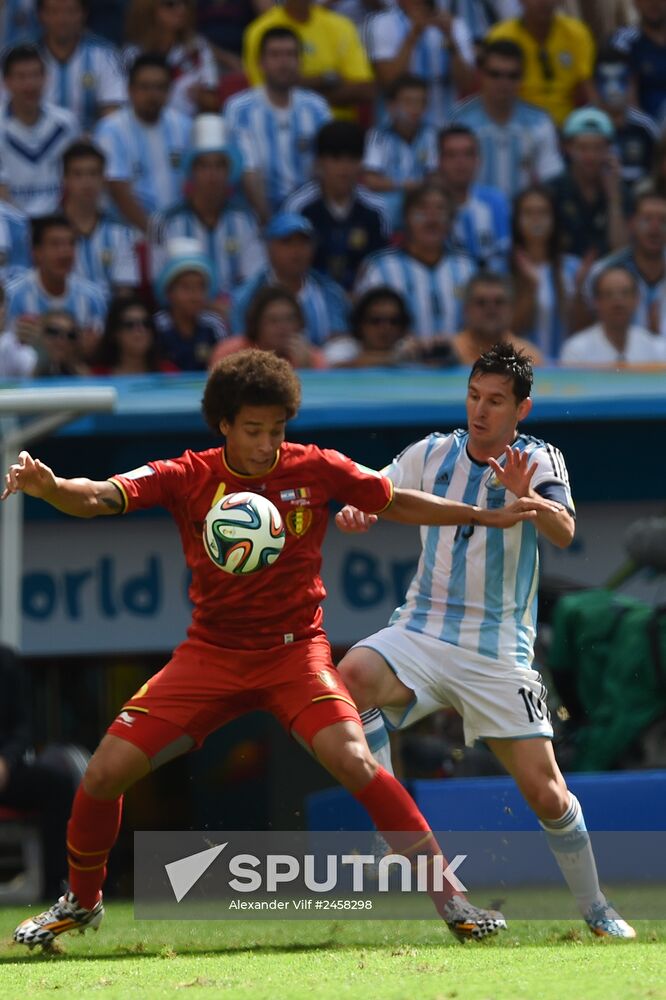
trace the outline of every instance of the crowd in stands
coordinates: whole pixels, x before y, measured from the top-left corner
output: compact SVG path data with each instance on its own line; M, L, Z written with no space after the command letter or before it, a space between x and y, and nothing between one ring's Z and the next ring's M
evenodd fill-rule
M299 368L469 364L487 347L504 338L523 346L537 365L611 366L666 364L666 0L245 0L6 0L0 11L0 378L204 371L225 355L248 346L274 351Z

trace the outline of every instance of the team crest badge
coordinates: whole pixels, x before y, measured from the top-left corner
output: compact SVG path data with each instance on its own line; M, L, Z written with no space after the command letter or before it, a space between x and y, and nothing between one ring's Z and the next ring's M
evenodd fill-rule
M355 250L360 250L364 248L367 242L367 234L362 228L352 228L349 234L349 246Z
M171 152L169 157L171 165L175 169L179 169L181 165L182 160L181 153L175 150Z
M317 677L321 681L323 685L330 689L334 689L338 686L335 678L331 672L327 670L322 671L318 672Z
M311 527L313 516L312 510L308 509L298 508L289 511L285 518L285 522L288 532L297 537L303 536Z
M81 80L83 88L88 89L93 89L95 86L95 79L92 73L87 72L82 75Z
M113 252L109 249L105 249L100 253L101 261L104 267L110 267L113 262Z
M228 254L237 254L239 251L239 245L237 240L230 237L225 242L225 249Z
M144 683L140 688L130 700L133 701L141 698L147 693L148 689L148 683Z

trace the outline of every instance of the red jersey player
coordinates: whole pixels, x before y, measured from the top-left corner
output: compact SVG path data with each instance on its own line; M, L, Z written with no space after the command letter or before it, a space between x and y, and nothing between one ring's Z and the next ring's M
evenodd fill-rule
M319 605L325 594L319 572L330 499L399 521L442 525L475 523L506 528L552 503L526 498L500 510L487 511L412 491L394 489L389 479L359 466L339 452L285 442L285 423L299 410L300 384L289 364L267 352L249 351L226 358L210 373L203 399L203 413L210 427L225 437L224 446L154 463L102 482L57 478L52 470L23 451L8 471L2 500L18 489L76 517L113 515L158 505L166 507L176 520L192 581L190 593L194 608L187 637L166 665L126 702L95 751L76 795L68 828L69 889L49 910L21 922L13 936L18 943L48 946L63 931L98 927L104 914L101 891L107 859L119 831L123 791L156 767L202 744L207 735L245 711L267 709L366 807L379 831L403 831L401 843L388 833L389 844L403 853L429 842L431 853L441 853L424 818L400 783L376 763L366 744L357 708L334 667ZM208 509L222 494L249 490L265 494L279 509L287 527L286 546L275 565L248 578L221 573L207 557L202 542L202 525ZM437 909L457 936L484 937L504 926L502 915L473 908L462 895L432 893Z

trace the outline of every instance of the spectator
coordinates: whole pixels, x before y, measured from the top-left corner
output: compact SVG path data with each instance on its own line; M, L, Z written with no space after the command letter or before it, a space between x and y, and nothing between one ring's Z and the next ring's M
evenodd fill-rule
M37 362L37 353L32 342L24 342L20 335L20 331L5 327L5 288L0 284L0 332L0 374L0 378L23 378L32 376Z
M357 104L371 100L374 96L373 74L354 24L347 18L330 11L312 0L284 0L283 4L273 6L251 24L245 33L243 56L245 70L253 86L263 83L264 78L259 59L260 41L267 29L280 26L289 28L301 39L302 49L301 86L316 91L324 97L333 108L337 117L355 117Z
M95 0L90 5L87 23L90 31L106 39L116 46L122 45L124 38L124 28L127 0Z
M244 184L247 197L262 221L266 221L282 204L284 199L311 177L314 139L321 125L330 119L330 110L324 98L315 92L298 87L302 46L298 35L288 27L274 27L264 32L259 43L258 57L264 84L233 96L225 105L225 117L231 138L242 150L244 161Z
M632 323L639 301L637 281L630 271L620 267L611 267L601 272L594 283L593 292L598 318L598 323L566 340L562 350L561 361L562 365L585 366L620 366L636 364L666 364L666 339L659 337Z
M159 53L164 57L171 73L172 84L169 96L169 106L189 116L202 112L218 112L220 107L218 67L211 46L203 36L196 33L196 0L130 0L126 24L126 38L128 43L123 50L124 63L129 66L143 53Z
M379 198L359 184L362 168L364 137L362 129L354 122L334 121L323 126L316 139L316 179L291 195L284 207L287 212L297 213L309 219L317 235L313 266L348 290L352 288L360 265L366 256L386 246L390 229L390 224Z
M31 266L30 252L29 221L26 215L7 202L0 201L0 281L4 282L12 277L17 273Z
M3 2L0 6L0 37L3 43L3 47L8 49L20 43L35 43L39 32L39 25L36 12L36 0L14 0L14 2Z
M347 362L347 367L385 367L399 365L402 360L400 349L401 344L408 336L411 325L411 319L402 296L388 286L379 286L371 289L361 296L353 310L351 320L351 332L357 343L357 351Z
M478 267L499 271L507 271L511 237L511 214L508 200L500 190L475 183L480 164L479 143L474 133L465 126L453 125L441 131L438 142L439 161L435 179L443 188L454 210L454 218L448 245L456 252L467 254L474 259Z
M44 63L37 49L28 45L20 45L5 54L3 61L3 76L8 98L0 111L0 197L13 202L15 206L30 216L37 216L56 210L60 197L62 178L62 155L64 150L79 134L79 126L73 114L69 111L46 102L43 97L45 78Z
M364 180L369 189L379 193L394 229L401 229L403 224L403 204L405 192L421 185L437 164L437 134L434 127L426 124L427 84L423 79L412 74L403 74L387 91L389 121L385 127L372 129L367 136L364 157Z
M438 128L444 125L456 100L472 86L474 75L474 51L469 29L462 18L450 16L447 4L436 0L398 0L397 4L388 10L378 13L367 22L366 43L380 87L386 91L407 71L426 79L428 87L428 104L427 113L429 123Z
M139 284L139 269L132 231L126 226L113 220L101 210L104 181L105 157L97 147L86 141L77 141L65 151L63 159L64 182L62 208L76 235L76 257L75 272L95 284L109 299L113 293L127 293Z
M250 278L265 266L265 251L254 216L230 198L240 176L241 168L238 152L229 142L224 121L217 115L205 114L197 117L194 122L191 147L186 158L186 183L183 197L163 212L152 217L150 225L151 263L152 273L156 278L163 265L166 245L171 238L185 236L197 239L205 247L213 268L212 297L226 300L234 288Z
M652 193L660 195L662 197L666 197L666 130L655 147L650 175L636 186L635 193L637 196L643 193Z
M32 223L32 248L34 267L11 281L7 287L7 323L25 339L38 338L40 329L39 318L54 311L70 313L77 327L81 330L81 348L85 356L96 342L103 325L106 313L106 303L103 291L74 272L76 248L74 229L64 215L51 215L34 219Z
M54 104L68 109L74 114L82 131L91 131L99 117L115 110L126 102L127 96L125 81L118 54L110 44L88 34L84 30L88 0L37 0L37 8L42 29L41 50L46 69L45 98Z
M615 131L614 148L620 160L622 180L628 185L635 184L649 172L653 157L658 131L654 121L643 112L630 105L630 78L628 57L613 50L608 50L598 55L594 81L598 99L598 105L610 118Z
M38 816L43 852L44 896L61 895L64 882L67 876L67 865L62 846L66 838L66 828L75 791L82 774L66 764L66 754L57 753L55 746L45 748L41 754L35 755L30 718L30 697L27 688L27 668L8 647L0 647L0 760L0 806L35 812Z
M162 359L158 350L156 331L151 317L143 301L136 296L115 298L110 302L104 331L92 359L91 370L93 374L110 376L125 375L135 375L162 372L171 373L179 370L173 363Z
M450 229L452 209L444 193L437 187L427 184L406 194L405 200L405 241L403 249L389 249L370 257L361 272L356 288L357 296L376 286L390 286L403 297L412 318L411 333L425 340L450 336L461 327L461 304L463 289L476 269L474 261L468 256L449 252L444 249Z
M479 183L498 188L510 199L530 184L542 183L555 177L564 169L557 133L550 115L541 109L518 98L524 71L525 58L522 49L513 41L501 39L483 44L479 57L480 93L459 104L453 113L452 124L465 126L474 132L479 143L481 160L478 176Z
M154 316L158 337L158 348L162 356L182 371L206 371L213 348L226 336L226 330L219 316L207 308L213 281L212 265L198 240L180 237L169 241L165 263L156 283L157 298L163 308Z
M241 56L244 32L253 20L272 6L273 0L219 0L197 0L197 25L214 47L218 58L224 67L233 71L240 71L242 67Z
M348 326L347 301L342 288L329 278L314 270L313 265L315 232L311 222L303 216L285 212L274 216L265 231L269 261L269 266L235 292L232 302L232 333L241 333L245 328L245 319L249 303L263 285L280 285L286 287L297 299L305 317L305 328L314 345L320 347L331 339L346 335Z
M231 337L219 344L213 353L210 364L211 369L220 360L230 354L252 347L272 352L288 361L295 368L310 368L321 369L327 367L326 357L323 351L313 346L306 330L302 309L297 299L286 289L279 286L266 286L259 290L249 305L246 316L245 334Z
M96 130L96 141L106 156L106 176L109 192L124 220L146 232L150 213L169 207L180 195L184 177L183 163L190 144L191 120L178 111L166 107L171 79L170 71L163 57L147 54L138 57L130 69L129 78L130 105L102 119Z
M525 55L525 70L521 90L521 97L549 113L557 125L561 125L577 104L592 102L591 83L594 61L594 43L589 31L582 21L557 12L560 0L523 0L523 15L500 23L489 32L488 41L511 40L519 45Z
M610 267L623 267L633 274L638 286L638 306L632 322L656 334L666 337L666 197L647 193L637 197L634 213L629 225L631 240L629 245L598 262L590 272L587 290L590 303L592 299L592 289L594 282L601 273Z
M458 363L466 367L473 365L480 355L499 343L510 343L529 357L533 365L542 365L544 361L540 351L534 345L513 334L511 330L511 320L513 297L510 281L505 277L488 273L479 273L470 279L465 292L465 329L453 338L452 346L458 358Z
M34 373L34 378L73 376L89 375L90 370L84 359L83 351L84 347L80 330L72 314L65 310L53 309L48 311L39 319L39 336L36 343L38 358Z
M562 247L567 252L582 257L590 251L599 256L621 247L626 241L625 215L629 213L629 200L621 181L619 160L612 150L611 144L614 137L613 126L608 116L596 108L586 107L573 112L565 123L563 133L568 161L568 168L549 185L555 201L557 219L562 233Z
M573 324L573 302L580 289L592 259L588 258L584 266L580 258L561 251L561 231L556 217L553 199L547 188L536 186L524 190L514 202L513 219L513 247L511 268L515 291L513 330L537 346L544 357L551 360L559 357L561 347Z
M632 74L635 98L635 102L646 114L659 123L663 123L666 115L666 0L633 0L640 17L638 26L621 28L611 37L611 47L627 54Z

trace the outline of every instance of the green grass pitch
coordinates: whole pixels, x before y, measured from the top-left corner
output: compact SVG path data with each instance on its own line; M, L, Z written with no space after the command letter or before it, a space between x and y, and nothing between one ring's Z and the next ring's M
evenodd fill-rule
M615 942L594 938L579 921L515 921L498 940L460 945L438 921L204 921L200 922L134 921L131 903L110 903L101 931L61 937L61 954L50 957L10 943L12 929L26 914L25 908L0 908L0 997L4 1000L40 1000L47 997L157 1000L161 998L209 998L215 1000L459 1000L666 1000L666 921L637 921L638 942Z

